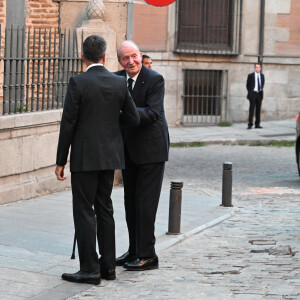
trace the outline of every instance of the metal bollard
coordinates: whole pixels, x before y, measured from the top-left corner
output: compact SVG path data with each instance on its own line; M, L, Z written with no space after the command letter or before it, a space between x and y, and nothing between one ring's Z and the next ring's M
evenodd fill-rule
M171 184L170 194L169 207L169 219L168 230L167 234L173 235L180 234L181 213L182 192L183 182L176 181L172 181Z
M226 207L230 207L234 206L232 204L232 162L227 162L223 163L223 171L222 190L222 206Z

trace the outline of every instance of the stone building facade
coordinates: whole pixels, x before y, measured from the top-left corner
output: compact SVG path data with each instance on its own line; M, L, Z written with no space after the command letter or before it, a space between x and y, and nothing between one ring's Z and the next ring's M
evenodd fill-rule
M117 69L116 50L117 45L126 38L127 22L127 1L123 0L118 1L112 0L103 1L97 0L0 0L1 41L0 62L0 146L2 155L0 157L0 204L26 199L70 188L70 176L68 164L66 168L67 181L57 182L54 172L59 129L62 112L61 106L53 105L52 96L48 103L49 95L55 95L57 88L66 92L67 76L59 77L65 74L70 75L74 70L74 64L70 63L67 49L65 57L57 58L62 49L60 44L69 44L68 32L77 32L78 36L77 43L79 47L77 56L80 57L81 37L91 34L102 34L108 42L107 68L113 71ZM26 36L24 40L21 31L18 39L14 35L14 44L10 48L14 51L18 40L19 46L24 41L24 52L30 58L19 63L16 59L6 60L6 67L9 71L5 70L4 57L17 57L13 54L4 52L4 34L6 25L8 29L7 38L12 40L10 33L16 34L21 28L26 27ZM105 5L105 13L97 10ZM16 102L22 105L16 110ZM18 95L23 87L23 96ZM62 98L62 93L59 100L61 105ZM53 86L54 78L58 78ZM49 66L52 67L48 74ZM52 36L50 40L50 28ZM30 81L26 80L30 75ZM30 60L30 64L26 63Z
M300 92L299 80L300 76L300 0L177 0L167 7L153 7L140 0L0 0L0 20L2 37L5 26L15 26L31 28L70 30L86 34L103 34L109 40L108 53L108 69L112 71L120 68L116 60L116 48L124 39L132 39L138 43L143 53L150 55L153 60L153 68L164 76L166 83L165 106L167 120L170 126L183 125L198 125L217 124L223 121L238 122L247 122L248 108L245 85L247 74L253 71L253 63L261 61L266 79L265 92L262 108L262 126L264 120L274 120L294 117L299 110ZM57 182L54 171L57 141L62 109L40 106L33 112L19 110L0 115L0 146L2 153L0 157L0 204L33 197L61 190L70 187L70 176L66 167L67 181ZM0 87L0 110L2 113L3 95L3 54L4 44L2 38L0 56ZM89 5L95 10L105 4L105 13L101 16L91 17L87 11ZM41 74L45 65L41 62L40 66ZM29 82L30 88L35 84ZM39 78L36 73L33 78Z
M170 125L198 125L213 124L221 121L240 122L247 123L248 109L249 104L246 98L246 80L248 73L253 72L253 63L261 61L266 79L265 96L262 106L262 120L274 120L294 117L299 110L300 96L299 76L300 72L300 2L296 0L286 0L282 1L266 0L255 1L251 0L235 1L178 0L167 7L152 7L140 1L131 6L134 19L132 26L132 37L141 47L142 52L152 57L154 69L163 74L166 80L166 92L165 103L167 119ZM239 49L237 53L232 53L201 51L178 51L178 34L180 22L189 22L180 20L180 15L187 14L192 20L188 23L191 31L193 26L200 26L199 19L204 18L206 23L217 17L207 9L206 13L211 16L199 15L196 19L192 8L201 10L200 4L217 10L217 5L234 5L233 23L240 22L236 28L239 32ZM223 81L220 90L213 92L205 91L216 101L220 100L219 109L211 109L206 117L207 109L199 108L208 102L201 102L205 95L195 96L196 92L187 91L192 86L187 82L190 70L201 75L201 71L208 76L213 70L216 78L219 73ZM216 21L216 29L211 30L220 30ZM186 7L180 4L186 2ZM212 32L206 29L207 34ZM184 33L189 35L189 30Z

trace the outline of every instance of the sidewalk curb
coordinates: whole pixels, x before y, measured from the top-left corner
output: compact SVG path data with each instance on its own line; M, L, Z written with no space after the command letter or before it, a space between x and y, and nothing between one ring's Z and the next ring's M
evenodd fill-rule
M157 252L159 253L164 251L176 244L191 236L211 227L212 227L230 218L235 215L235 213L239 210L235 207L234 210L218 218L204 224L189 231L185 233L173 236L165 241L160 242L157 246ZM170 236L171 235L167 236L170 237Z
M271 142L273 141L288 142L293 142L295 138L291 139L287 138L277 139L273 138L275 139L249 139L245 140L239 139L227 139L221 140L223 139L213 140L198 140L186 142L179 142L181 141L176 142L172 142L170 143L170 147L176 147L180 146L185 147L189 147L193 144L197 143L201 143L204 145L202 146L209 145L238 145L249 146L262 145L266 145Z
M234 207L232 211L220 217L208 222L189 231L185 233L177 235L164 235L163 237L167 238L167 240L163 241L160 242L156 244L156 253L160 253L177 244L189 237L200 232L219 224L228 219L234 216L239 209L235 207ZM125 272L129 272L125 269L124 269L117 273L118 277Z

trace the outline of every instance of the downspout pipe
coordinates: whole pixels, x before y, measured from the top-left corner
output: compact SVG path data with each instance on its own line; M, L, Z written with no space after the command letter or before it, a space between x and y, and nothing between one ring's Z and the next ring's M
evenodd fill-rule
M259 40L258 59L258 63L262 64L263 60L264 46L264 38L265 20L265 0L261 0L260 3L260 23L259 36Z
M133 0L128 0L127 5L127 24L126 39L129 40L133 40L134 22L134 4Z

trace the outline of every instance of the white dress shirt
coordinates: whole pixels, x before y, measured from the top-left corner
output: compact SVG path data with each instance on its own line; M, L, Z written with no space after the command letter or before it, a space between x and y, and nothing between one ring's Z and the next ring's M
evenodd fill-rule
M132 90L133 90L138 76L139 74L139 73L134 76L135 77L130 77L126 72L127 88L128 86L128 79L131 78L133 80L132 85Z
M255 84L254 91L259 92L258 89L258 84L257 80L259 80L260 84L260 88L261 86L261 78L260 73L255 72Z

